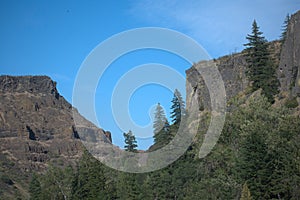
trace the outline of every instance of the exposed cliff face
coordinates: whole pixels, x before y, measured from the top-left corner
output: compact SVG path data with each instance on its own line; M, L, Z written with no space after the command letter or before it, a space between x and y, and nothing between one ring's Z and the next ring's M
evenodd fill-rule
M51 80L50 78L41 76L26 76L22 77L2 76L0 78L0 98L1 102L0 109L0 138L11 137L16 137L22 133L30 133L30 140L45 141L50 139L54 139L54 135L60 132L65 133L64 121L70 124L72 121L72 117L70 111L72 107L62 96L60 96L56 89L56 83ZM60 113L56 112L61 109Z
M218 68L223 80L225 87L227 99L232 97L236 95L240 92L245 90L248 86L248 81L245 74L246 70L246 64L245 57L241 54L233 54L235 55L226 56L214 61L214 62ZM186 71L187 80L187 84L191 84L191 88L187 86L187 93L186 91L187 97L186 103L187 105L187 109L189 109L191 100L193 99L198 101L200 106L200 110L206 109L210 109L210 99L208 90L204 82L203 77L199 74L197 69L207 64L207 62L200 62Z
M81 155L83 148L77 131L74 125L72 107L58 92L56 88L56 83L46 76L20 76L16 77L10 76L0 76L0 166L0 170L10 175L11 180L15 182L17 177L21 174L25 175L33 171L43 172L47 167L51 163L62 165L66 165L74 163ZM90 133L94 133L107 142L109 142L105 134L109 136L109 134L98 128L78 114L84 126L80 129L88 129Z
M300 97L300 10L296 14L292 15L290 21L285 42L283 43L282 50L280 58L280 63L278 71L279 78L281 85L281 90L286 91L292 96L296 96Z
M278 78L281 84L280 91L281 94L295 97L296 96L300 97L300 11L292 16L288 28L287 37L283 45L278 41L271 42L269 46L270 46L271 55L274 60L276 66L278 66ZM241 92L245 92L249 86L249 82L246 76L247 64L244 52L222 57L213 61L219 70L225 85L226 95L227 101ZM207 62L199 62L186 71L187 81L187 90L186 95L187 93L187 110L191 107L192 100L198 100L200 106L199 110L210 109L210 102L209 93L202 77L197 70L207 64Z

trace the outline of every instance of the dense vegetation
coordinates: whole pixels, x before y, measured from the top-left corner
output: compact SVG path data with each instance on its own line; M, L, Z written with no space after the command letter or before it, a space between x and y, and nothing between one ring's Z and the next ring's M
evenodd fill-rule
M203 159L198 159L198 152L209 123L210 113L204 110L201 119L197 137L194 142L178 160L165 168L154 172L139 174L133 174L116 171L107 167L85 152L76 167L61 168L57 167L50 167L44 175L33 175L30 186L31 199L132 199L185 199L189 200L206 199L300 199L300 117L294 114L293 106L286 105L280 106L273 106L274 96L278 91L278 85L268 47L265 39L254 20L252 34L248 35L247 51L249 68L248 73L249 78L252 83L252 96L242 94L232 98L228 103L232 111L227 114L225 125L221 137L211 153ZM154 144L148 151L153 151L168 143L176 133L182 116L189 114L184 112L184 103L179 92L175 90L171 116L173 124L170 125L160 104L157 105L154 124ZM125 150L136 152L137 146L133 132L124 133L126 146Z
M205 134L205 129L200 128L198 139L181 158L169 166L161 170L143 174L132 174L115 171L105 166L85 152L78 165L75 169L70 167L63 169L51 167L45 175L33 176L30 188L32 199L240 199L245 199L250 196L254 199L300 199L300 135L300 117L291 115L289 108L273 108L265 97L257 95L248 99L240 97L230 101L237 109L228 115L222 135L213 151L205 159L198 159L197 150L201 142L201 135ZM208 120L202 120L204 127Z

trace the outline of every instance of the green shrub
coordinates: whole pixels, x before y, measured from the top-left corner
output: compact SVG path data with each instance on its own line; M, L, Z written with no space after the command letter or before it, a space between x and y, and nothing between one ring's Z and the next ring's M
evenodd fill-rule
M13 185L14 184L12 180L5 174L2 174L0 178L0 180L4 183L9 185Z
M288 108L296 108L298 106L298 102L295 96L294 98L292 98L288 99L285 103L285 106Z

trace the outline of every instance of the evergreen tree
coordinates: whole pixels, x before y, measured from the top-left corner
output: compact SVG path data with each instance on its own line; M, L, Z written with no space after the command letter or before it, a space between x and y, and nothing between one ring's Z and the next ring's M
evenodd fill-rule
M173 124L179 125L181 121L181 118L184 116L185 112L185 104L182 97L181 93L176 89L175 88L174 95L174 96L172 100L171 112L171 116Z
M41 185L39 180L38 179L37 175L34 172L29 186L30 200L37 200L41 199Z
M252 84L252 89L254 91L260 88L262 89L262 94L268 98L269 102L274 103L274 95L278 93L279 82L277 79L275 72L275 67L270 55L268 48L268 44L267 41L260 30L255 20L253 21L252 28L252 34L248 34L246 38L249 42L247 44L243 44L248 48L246 48L248 67L247 73L248 77Z
M42 188L41 193L41 198L40 199L71 199L72 185L73 170L70 166L63 169L58 167L50 166L50 167L45 175L41 177L40 181L41 183Z
M280 38L282 42L284 42L286 38L288 27L288 25L290 20L290 16L288 13L284 21L284 23L282 27L282 33Z
M140 190L142 183L139 183L139 177L143 175L141 174L135 174L120 172L118 177L117 188L117 193L118 199L140 199L139 197L140 193L141 193L145 192Z
M167 119L166 118L164 125L163 129L161 129L165 132L163 133L169 134L170 132L170 125Z
M296 199L300 197L300 189L294 189L300 187L300 172L297 166L297 159L295 159L299 154L299 142L296 141L299 139L299 129L300 125L299 116L297 120L297 118L289 116L285 113L280 113L281 117L279 117L278 128L273 131L272 132L269 148L269 159L268 170L272 172L271 176L269 176L269 188L268 186L269 199Z
M198 151L198 145L202 143L201 137L196 138L192 149L188 150L176 161L163 169L148 173L138 174L133 174L121 172L106 167L85 151L74 174L71 170L66 170L59 168L51 168L45 175L32 179L30 195L32 199L34 194L38 194L34 188L39 188L36 180L40 180L41 190L40 194L35 199L135 199L184 199L188 200L203 199L237 199L237 197L244 199L299 199L300 195L299 147L300 141L299 133L300 121L299 116L289 115L289 110L272 107L266 98L257 94L249 98L243 97L233 112L229 113L221 136L213 151L206 157L202 159L197 159ZM165 125L161 131L173 130L176 125ZM205 115L205 119L201 120L201 124L209 123L209 117ZM200 129L199 135L204 135L207 130ZM72 176L73 184L69 183Z
M163 139L163 135L162 135L164 130L165 124L166 126L167 121L164 110L163 109L159 102L156 107L154 119L153 130L154 128L154 143L160 143Z
M238 174L241 183L247 182L247 186L251 192L252 199L270 199L268 192L270 188L270 183L269 178L273 172L269 168L270 161L268 141L273 129L276 129L276 125L279 117L273 112L267 99L261 96L256 96L248 100L249 102L247 108L241 108L239 112L239 116L242 120L238 131L240 137L237 161L236 160Z
M106 190L106 186L107 178L104 173L104 168L103 164L91 156L89 154L87 151L85 151L79 163L78 167L77 172L74 177L75 177L72 184L72 199L105 199L108 195Z
M136 139L131 130L130 129L128 133L123 133L123 135L125 139L125 145L126 143L125 147L124 145L125 151L133 152L135 152L138 150L136 149L138 145L137 146L137 142Z

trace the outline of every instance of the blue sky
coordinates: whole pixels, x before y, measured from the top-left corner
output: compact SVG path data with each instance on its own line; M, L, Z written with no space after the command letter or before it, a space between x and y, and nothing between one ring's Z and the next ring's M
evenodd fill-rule
M47 75L58 82L58 90L70 103L72 99L72 91L75 78L81 64L88 54L101 42L113 35L129 29L151 26L169 28L179 31L193 38L206 49L210 56L216 58L224 55L242 50L246 34L250 33L252 20L256 19L264 34L268 40L273 40L278 38L281 32L281 27L287 13L293 13L300 9L300 1L292 0L234 0L230 1L218 0L189 0L185 1L167 0L147 0L135 1L131 0L113 1L64 1L54 0L50 1L40 0L32 1L0 0L0 74L19 75ZM183 75L185 70L191 66L186 61L171 54L155 50L146 50L139 52L135 52L119 59L109 69L99 83L96 95L96 110L99 122L102 128L109 130L113 133L113 140L115 144L123 146L123 137L121 132L114 122L110 109L110 99L114 85L121 76L135 66L151 62L161 63L170 66ZM136 91L130 100L129 110L134 121L142 126L150 122L148 110L159 101L164 107L168 116L172 92L165 88L155 85L148 85ZM145 149L151 144L152 138L139 140L140 148Z

